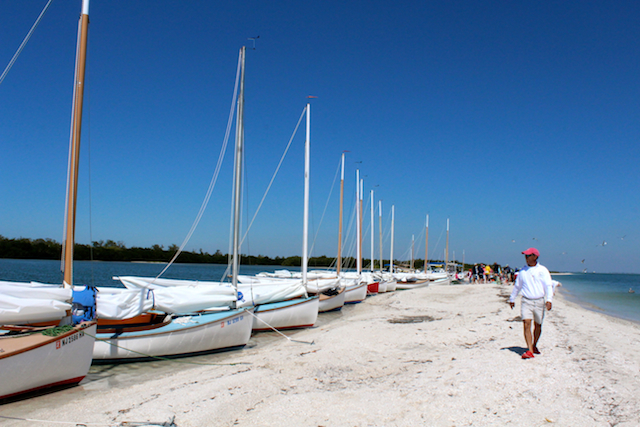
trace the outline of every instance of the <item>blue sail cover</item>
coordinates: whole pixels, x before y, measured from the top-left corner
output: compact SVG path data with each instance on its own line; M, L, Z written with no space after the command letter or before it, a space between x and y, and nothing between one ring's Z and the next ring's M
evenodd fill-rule
M94 320L96 316L96 296L97 288L88 286L81 290L73 290L72 320L74 325L78 324L84 321Z

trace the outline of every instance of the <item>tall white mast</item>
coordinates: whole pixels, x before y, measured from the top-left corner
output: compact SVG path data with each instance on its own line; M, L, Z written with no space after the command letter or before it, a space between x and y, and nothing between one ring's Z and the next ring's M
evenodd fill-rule
M78 173L79 169L80 147L83 104L83 95L84 91L89 18L89 0L83 0L81 14L78 26L78 40L76 56L76 66L74 83L72 117L70 141L68 165L67 192L67 199L65 217L65 236L63 244L63 263L62 267L63 275L63 285L68 288L73 286L73 265L77 203Z
M371 214L370 212L371 224L370 226L371 230L371 239L370 237L371 245L371 262L370 271L373 272L374 270L374 192L372 189L370 193L371 197Z
M394 261L394 210L395 206L393 205L392 204L391 215L391 237L390 258L390 272L393 273Z
M304 193L304 209L303 232L303 245L302 268L302 277L303 283L306 287L307 281L308 255L308 227L309 205L309 180L310 158L310 103L307 104L306 127L305 154Z
M379 200L379 242L380 264L380 271L384 270L383 269L383 261L382 230L382 207L381 200Z
M233 250L232 267L232 285L237 291L238 276L239 272L240 242L240 226L241 204L242 159L243 157L243 142L244 136L243 121L244 99L245 56L245 47L243 46L240 51L241 74L237 108L236 129L235 161L234 190Z
M356 240L357 261L356 259L357 273L360 274L361 272L362 263L361 256L361 247L360 243L361 239L360 216L360 187L359 168L356 171L356 218L357 224L356 231L357 237L356 235L357 242Z
M343 216L343 210L344 188L344 170L345 154L342 152L341 173L340 207L339 218L339 238L337 260L337 267L336 265L337 274L339 275L341 267L342 259L342 238Z

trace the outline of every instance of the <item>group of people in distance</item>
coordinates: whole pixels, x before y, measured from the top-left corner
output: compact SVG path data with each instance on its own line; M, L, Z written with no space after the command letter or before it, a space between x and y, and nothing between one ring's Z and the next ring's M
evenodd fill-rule
M478 264L476 263L469 271L469 282L475 284L492 282L513 283L517 270L514 271L508 264L504 267L496 263L492 265Z

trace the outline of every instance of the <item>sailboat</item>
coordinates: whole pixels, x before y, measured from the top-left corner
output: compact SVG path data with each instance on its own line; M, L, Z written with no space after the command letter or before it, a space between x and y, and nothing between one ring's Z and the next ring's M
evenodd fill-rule
M87 374L90 366L96 328L96 322L91 319L91 301L93 293L90 289L87 305L87 316L72 316L70 301L73 295L73 253L75 238L75 218L82 110L89 14L89 0L83 0L79 26L69 158L69 169L67 185L66 230L64 245L64 273L63 286L44 286L19 283L3 282L0 297L0 316L3 325L0 329L11 331L0 336L0 370L2 377L0 384L0 400L36 390L79 383ZM57 327L12 327L5 325L13 320L17 323L36 319L49 320L57 317L57 313L61 315L61 325ZM10 288L21 289L21 293L10 295ZM57 308L49 311L44 308L53 306ZM53 294L58 294L58 299L53 298Z
M380 289L384 289L385 292L391 292L396 290L397 283L393 276L390 272L383 272L383 250L382 227L382 200L379 200L378 206L379 214L379 239L380 261L380 270L376 273L377 277L380 282Z
M197 304L203 295L223 293L232 288L237 298L233 300L238 309L251 311L253 315L237 314L232 319L220 320L226 326L240 327L241 331L233 336L244 345L250 337L251 331L271 330L271 328L286 329L312 326L317 318L318 308L318 297L304 297L305 290L301 280L293 283L278 281L242 283L239 279L241 186L244 132L243 125L245 47L240 50L241 73L237 112L234 187L234 216L233 239L232 279L231 285L224 283L142 277L114 277L130 290L144 292L151 290L157 292L181 293L183 289L192 289L191 296L184 294L188 304ZM154 330L131 334L131 338L140 338L144 334L149 336L147 342L155 341ZM220 316L225 312L202 314L195 318ZM123 334L114 334L114 339L123 340ZM118 346L125 347L132 345L123 341ZM222 331L223 327L218 326L218 334ZM117 346L111 352L119 352ZM190 315L189 322L193 321L194 317ZM111 355L105 354L104 359ZM172 333L168 327L167 332Z
M156 297L164 297L163 311L170 314L160 315L147 311L142 315L150 317L138 323L127 321L105 321L100 324L93 356L96 361L104 362L146 360L152 358L190 356L224 350L229 350L245 346L250 338L253 325L252 306L237 308L238 295L237 288L237 265L234 264L234 280L232 286L215 282L173 281L169 279L118 277L128 290L108 290L103 287L102 292L111 292L117 301L118 293L128 296L140 296L135 306L153 299L155 308L162 300L156 301ZM236 138L236 171L234 182L237 198L239 193L241 172L238 162L242 162L242 117L245 47L240 50L239 62L241 71ZM238 260L239 225L234 230L234 263ZM239 224L239 201L236 200L235 224ZM98 310L102 310L98 301Z
M254 312L255 316L253 331L266 331L274 329L289 329L310 327L314 325L317 319L320 300L317 294L312 296L306 295L302 297L257 305ZM308 255L308 219L310 152L310 104L306 104L305 169L303 237L302 276L302 285L306 287L308 283L307 271ZM273 283L278 283L276 278Z
M345 304L354 304L359 303L365 300L368 292L368 287L367 282L362 280L362 273L361 236L360 216L361 206L360 202L361 184L359 170L356 170L356 230L356 272L343 272L339 275L346 283L346 287ZM342 213L343 201L341 197L341 204L340 209ZM339 256L337 265L340 266L341 260Z

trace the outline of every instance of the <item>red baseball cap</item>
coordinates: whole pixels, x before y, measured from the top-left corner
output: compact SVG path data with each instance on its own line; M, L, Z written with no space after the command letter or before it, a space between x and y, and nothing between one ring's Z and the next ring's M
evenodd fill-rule
M529 255L533 254L539 257L539 252L537 249L533 248L530 248L522 252L522 254Z

